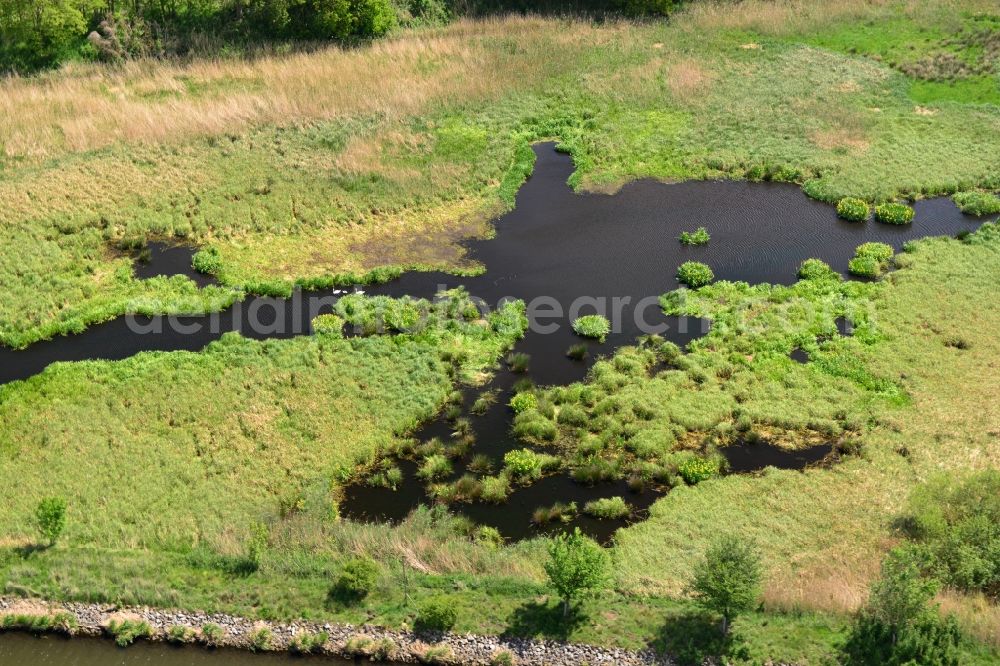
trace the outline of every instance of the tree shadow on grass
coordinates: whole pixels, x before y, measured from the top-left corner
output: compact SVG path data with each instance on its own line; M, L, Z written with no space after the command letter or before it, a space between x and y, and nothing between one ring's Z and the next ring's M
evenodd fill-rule
M698 665L724 657L739 659L748 658L744 644L738 635L731 632L725 636L721 633L720 622L714 617L700 612L685 612L668 618L655 642L651 645L658 653L670 655L679 665Z
M16 546L15 551L21 559L29 559L36 553L44 552L50 549L52 545L45 543L31 543L26 545Z
M503 634L506 637L537 638L546 638L562 640L567 640L576 628L586 620L586 614L576 607L571 608L569 614L565 617L561 601L553 603L547 602L543 603L532 601L524 604L513 611L508 620L508 625Z

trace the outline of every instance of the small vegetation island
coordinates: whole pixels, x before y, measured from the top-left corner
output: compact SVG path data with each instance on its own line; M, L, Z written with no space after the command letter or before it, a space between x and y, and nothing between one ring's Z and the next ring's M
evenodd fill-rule
M104 635L108 651L156 640L188 646L148 659L167 666L208 647L439 664L652 663L977 665L1000 664L1000 338L1000 8L994 0L577 0L538 3L513 0L0 0L0 361L0 662L44 663L48 641L22 641L16 632ZM645 314L599 304L648 274ZM265 323L191 334L192 324L262 313ZM538 300L555 295L565 314L547 334ZM198 656L241 663L242 654L219 650ZM507 291L485 305L484 285Z

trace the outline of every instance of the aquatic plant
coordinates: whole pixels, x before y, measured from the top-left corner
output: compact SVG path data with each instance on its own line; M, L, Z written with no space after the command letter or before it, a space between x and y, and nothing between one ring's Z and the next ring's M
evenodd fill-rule
M456 608L446 596L435 596L427 599L420 605L414 624L415 629L422 631L442 632L451 630L455 625L458 618Z
M487 502L500 504L506 500L511 490L509 477L505 474L494 476L488 476L481 479L481 488L480 499Z
M798 278L807 280L840 279L840 275L835 271L825 262L819 259L811 258L803 261L798 270Z
M517 415L531 409L537 409L538 401L534 393L526 392L518 392L510 400L510 406Z
M678 269L677 274L677 279L681 282L693 288L697 288L711 283L714 279L714 274L709 266L701 262L687 261L682 264Z
M893 247L885 243L875 242L870 242L857 246L855 256L866 256L871 257L880 262L888 262L893 258L894 252Z
M512 372L519 373L524 373L528 371L530 360L530 355L522 352L516 352L508 355L506 360Z
M193 254L192 259L192 267L200 273L211 275L215 275L219 273L222 267L222 261L220 253L218 249L214 247L207 247L201 249Z
M706 245L710 240L710 235L705 227L699 227L696 231L692 232L685 231L680 234L679 239L680 242L685 245L693 246Z
M590 485L594 485L598 483L616 480L621 477L621 473L617 466L614 462L601 458L593 458L579 465L574 468L571 475L573 479L579 483Z
M470 408L470 413L477 415L482 415L486 413L492 405L496 402L498 394L498 390L489 390L491 391L486 391L479 395Z
M868 203L860 199L850 197L846 197L839 200L836 207L838 217L850 221L863 221L867 220L870 214L870 209Z
M513 434L518 438L540 442L553 442L558 435L557 425L537 411L527 411L516 416L512 429Z
M610 498L602 498L587 502L584 507L584 512L597 518L606 519L621 519L626 517L631 514L632 510L628 503L621 496L615 496Z
M849 262L848 267L849 272L854 276L873 278L880 276L882 271L878 261L871 257L865 256L853 257Z
M557 502L548 507L540 507L535 510L532 515L532 520L535 524L540 525L552 522L569 522L574 518L577 512L577 505L574 501L569 503Z
M570 346L567 351L566 356L574 360L583 360L588 354L588 348L586 344L578 343Z
M527 448L523 448L507 452L504 456L504 463L505 469L513 478L521 480L536 479L541 476L542 468L542 461L537 453Z
M720 471L720 464L718 459L698 456L691 456L678 465L678 473L688 485L695 485L703 481L718 475Z
M611 326L610 322L606 317L599 315L585 315L574 320L572 324L573 330L580 336L597 339L603 343L611 331Z
M969 191L957 193L953 196L953 200L962 212L969 215L978 216L983 216L1000 214L1000 197L995 194L977 191Z
M857 276L873 278L880 276L887 269L894 254L893 248L886 243L870 242L857 247L855 257L850 260L848 267L850 273Z
M899 225L904 225L912 222L915 213L913 208L907 205L899 203L887 203L876 206L875 211L875 219L883 223Z
M494 466L493 460L488 455L480 453L473 456L467 466L470 471L481 474L489 474L492 470Z
M452 473L453 469L451 461L445 455L439 454L435 454L426 458L416 473L418 477L429 481L441 478L447 476Z

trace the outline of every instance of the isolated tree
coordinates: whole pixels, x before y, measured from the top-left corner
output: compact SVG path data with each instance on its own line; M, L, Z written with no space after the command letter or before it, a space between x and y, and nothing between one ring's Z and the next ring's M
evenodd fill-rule
M563 612L565 618L569 615L570 604L604 582L608 567L608 557L603 548L593 540L584 536L577 527L572 534L561 534L554 538L549 547L550 559L544 566L551 584L563 602Z
M754 546L730 535L722 537L709 547L703 559L696 567L691 585L691 590L697 602L706 609L722 616L722 633L727 636L732 620L737 616L754 608L760 595L761 575L760 557Z
M842 663L851 666L958 666L961 635L954 617L941 618L931 601L939 588L939 582L922 574L919 551L902 547L890 552L883 562L880 578L872 585L868 604L858 615L842 650Z
M64 528L66 521L66 502L63 498L50 497L42 500L36 510L36 522L41 535L47 540L50 546L54 545Z

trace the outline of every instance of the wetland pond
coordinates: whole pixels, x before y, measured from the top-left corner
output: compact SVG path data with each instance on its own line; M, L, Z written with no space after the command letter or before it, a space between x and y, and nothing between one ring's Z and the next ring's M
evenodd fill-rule
M466 278L439 272L409 272L390 282L365 289L371 294L431 298L442 289L461 287L493 309L507 297L528 302L529 330L513 351L530 355L528 372L517 375L504 366L497 370L489 386L465 389L461 414L468 419L476 439L470 454L486 455L498 469L504 453L523 446L510 432L512 413L507 404L517 381L526 377L539 386L562 385L583 379L594 361L652 331L682 347L708 331L708 321L664 316L656 298L679 286L674 273L682 262L692 260L709 264L717 279L788 284L795 281L799 263L814 256L843 271L858 245L878 240L899 250L907 240L974 230L980 221L962 214L948 198L916 201L914 223L904 226L840 220L832 206L809 199L795 184L716 181L667 184L643 179L628 184L615 194L577 194L566 184L574 168L570 158L547 143L536 145L535 171L518 192L515 209L497 220L495 238L468 242L468 256L486 267L482 275ZM54 361L124 358L146 350L198 350L230 330L255 339L309 334L311 319L335 293L296 291L290 299L251 297L215 315L173 318L191 331L167 324L167 317L121 318L94 326L80 334L37 343L24 350L0 349L0 383L30 377ZM533 509L559 501L584 503L602 497L622 496L638 510L631 518L640 518L658 494L648 489L635 494L622 482L583 486L560 473L513 492L506 504L453 503L452 508L480 524L494 526L509 540L537 535L530 519ZM341 507L343 516L360 520L398 521L429 498L412 462L401 460L404 479L395 490L359 484L347 487ZM752 473L769 466L796 470L820 462L830 453L830 445L793 453L763 443L722 448L733 472ZM208 281L190 268L191 249L154 244L136 276L185 273L202 285ZM578 337L569 325L579 314L608 313L615 327L603 343ZM580 517L561 527L577 525L604 543L626 522ZM422 442L436 436L447 441L454 426L442 416L425 424L414 436ZM712 241L702 246L681 245L678 234L706 226ZM496 401L482 414L470 414L471 404L484 389L496 392ZM585 344L588 352L581 361L567 357L568 347ZM807 354L797 349L792 356L797 362L808 362ZM839 334L849 334L849 323L839 320ZM465 471L460 460L452 481Z

